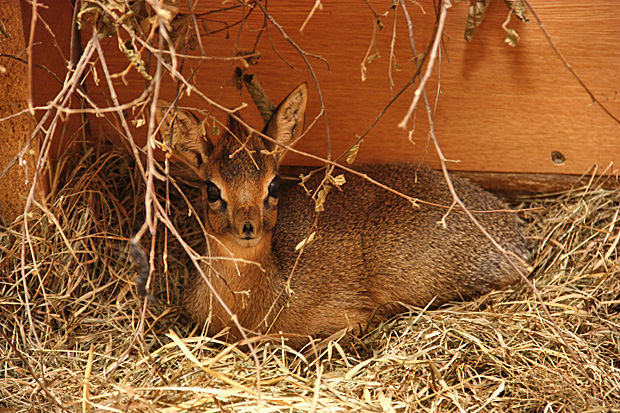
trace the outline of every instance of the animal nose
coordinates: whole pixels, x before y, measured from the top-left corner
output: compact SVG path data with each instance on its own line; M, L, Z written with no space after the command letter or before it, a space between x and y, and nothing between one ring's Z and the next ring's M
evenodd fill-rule
M254 236L255 233L253 224L248 222L243 225L242 233L244 237L249 238Z
M235 231L239 237L246 239L253 239L260 236L261 229L260 212L256 206L252 205L246 205L239 208L234 211L234 225Z

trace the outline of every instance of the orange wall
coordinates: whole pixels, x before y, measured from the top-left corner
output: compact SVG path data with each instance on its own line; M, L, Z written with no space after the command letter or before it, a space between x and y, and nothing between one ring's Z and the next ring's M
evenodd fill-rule
M484 22L471 44L462 40L468 2L460 2L449 10L441 64L441 92L435 121L437 134L447 158L460 161L448 165L453 170L477 171L581 174L594 164L604 167L611 162L620 163L620 126L595 105L553 52L532 15L528 13L531 23L525 24L513 18L510 25L520 33L521 41L515 49L506 45L501 25L509 11L500 1L491 4ZM367 65L367 81L360 81L360 64L370 43L374 18L365 3L360 1L323 1L323 10L315 13L302 34L299 29L314 4L315 0L269 1L269 11L293 40L306 52L322 56L329 62L329 67L319 59L309 57L324 97L331 135L333 156L339 155L368 127L390 99L388 72L394 12L383 18L384 29L377 33L376 45L381 57ZM532 4L558 47L591 90L616 117L620 117L620 16L613 2L579 0L568 2L557 0L531 0ZM358 162L401 161L423 161L434 166L438 165L433 148L427 149L427 125L424 107L419 105L412 144L407 133L397 127L411 101L412 90L408 90L389 110L367 137L358 155ZM307 123L319 112L318 89L298 53L273 26L268 25L274 48L266 32L261 35L257 50L262 54L258 64L251 67L272 99L278 101L303 80L312 83ZM198 67L194 80L198 89L221 104L233 108L246 101L249 107L241 113L258 127L260 120L247 93L234 89L232 74L235 65L221 60L190 60L183 65L185 76ZM263 21L260 10L254 10L240 34L239 25L202 38L207 56L230 57L239 34L238 50L251 50ZM400 89L414 72L405 20L399 7L395 53L400 70L394 72L395 91ZM415 40L419 53L427 48L435 19L431 0L422 0L425 13L413 2L406 2L414 23ZM321 157L326 155L326 132L324 119L319 119L309 134L299 143L298 148ZM130 69L124 85L120 78L114 80L121 102L128 102L140 95L145 86L144 78ZM116 38L110 38L103 41L110 70L117 73L127 68L127 60L118 50ZM85 80L91 97L102 107L109 105L109 93L103 80L96 86L91 75ZM233 23L239 19L242 11L205 15L207 25L212 32L224 27L222 21ZM93 132L113 137L118 133L110 126L119 122L91 116ZM164 76L162 95L170 100L177 86L168 76ZM222 7L221 1L200 1L196 12L200 13ZM183 105L207 108L195 93L181 101ZM551 151L560 151L567 160L561 167L551 161ZM290 164L312 164L307 158L290 155L286 161ZM428 89L433 100L436 96L436 69ZM371 1L377 12L384 13L387 2ZM97 75L102 79L102 69L97 65ZM89 32L85 31L82 42L87 42ZM143 138L145 127L137 131Z

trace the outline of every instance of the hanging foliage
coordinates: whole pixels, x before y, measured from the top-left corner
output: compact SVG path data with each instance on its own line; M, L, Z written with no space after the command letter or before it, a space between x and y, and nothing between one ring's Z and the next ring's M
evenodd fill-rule
M472 40L478 27L483 22L487 10L492 0L474 0L470 2L464 34L464 38L468 42ZM529 20L525 16L525 5L523 0L504 0L506 5L518 19L529 24ZM517 32L513 29L503 28L506 32L506 43L511 46L515 47L520 38Z

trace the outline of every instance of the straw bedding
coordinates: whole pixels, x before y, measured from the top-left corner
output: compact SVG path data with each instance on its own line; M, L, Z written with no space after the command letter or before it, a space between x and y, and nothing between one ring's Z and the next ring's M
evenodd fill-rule
M28 217L27 232L22 219L0 227L0 412L100 411L161 412L208 411L334 411L397 412L438 411L620 411L620 280L617 247L620 236L620 192L605 189L594 179L566 193L523 200L521 214L536 256L536 270L531 277L552 317L548 317L530 288L524 284L465 303L456 303L434 311L414 310L377 327L361 338L351 336L298 354L277 342L257 343L254 353L203 336L185 318L179 306L191 265L176 241L159 225L155 248L157 277L154 281L157 303L147 303L135 294L135 271L128 259L129 239L144 221L144 186L131 160L112 151L66 160L68 173L54 181L55 195L46 206L38 205ZM202 236L179 193L172 186L169 194L175 225L198 252ZM190 188L183 188L190 199L196 195ZM143 245L149 250L150 237L143 237Z

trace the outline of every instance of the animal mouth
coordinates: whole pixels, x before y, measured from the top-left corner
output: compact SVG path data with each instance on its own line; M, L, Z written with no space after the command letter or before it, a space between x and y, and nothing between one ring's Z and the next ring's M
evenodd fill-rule
M257 245L261 238L260 236L246 236L244 237L235 237L235 238L237 242L241 247L245 247L248 248L253 247Z

